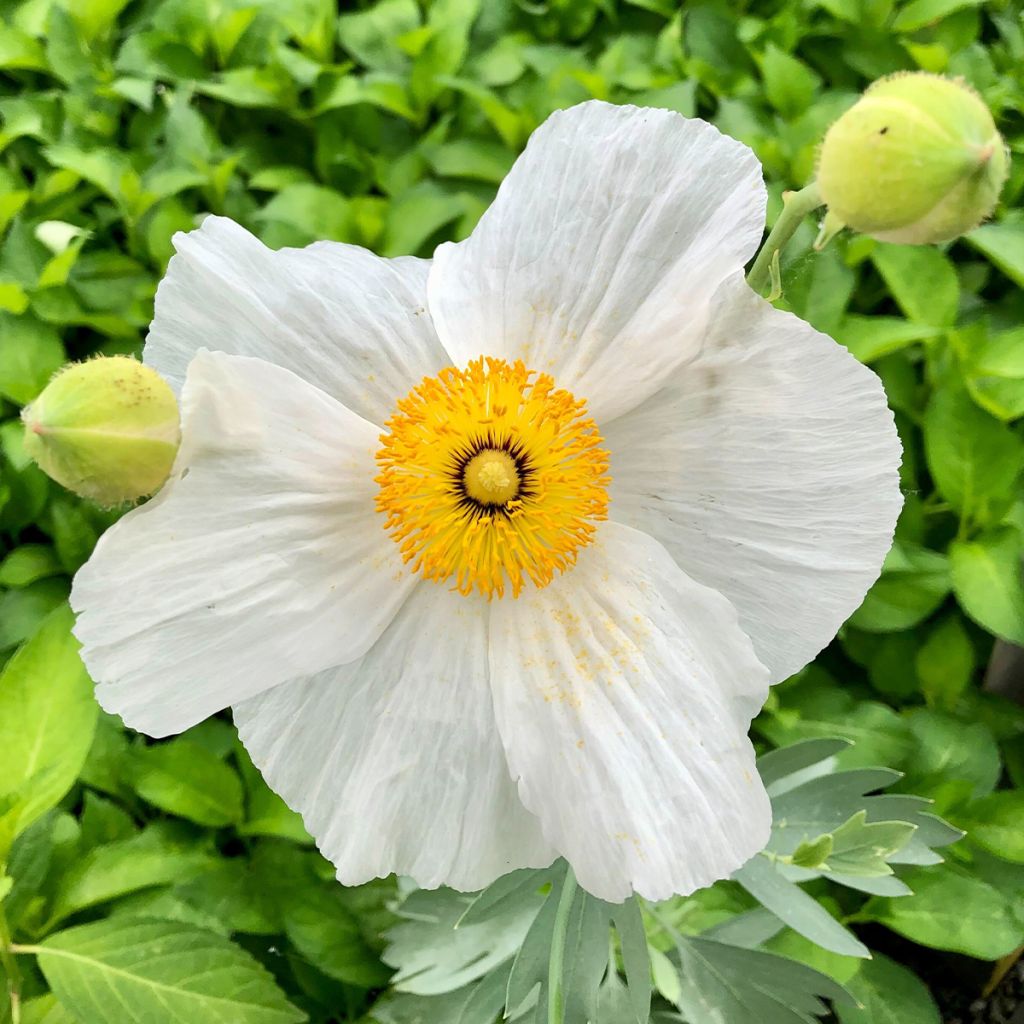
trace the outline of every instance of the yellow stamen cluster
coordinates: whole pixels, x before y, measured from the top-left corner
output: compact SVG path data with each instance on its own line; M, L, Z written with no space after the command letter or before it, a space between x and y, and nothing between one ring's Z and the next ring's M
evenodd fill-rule
M377 509L386 515L385 525L413 570L436 582L450 581L460 593L503 597L507 588L517 597L528 579L541 588L574 563L579 549L592 541L596 523L607 517L608 456L594 422L587 416L585 403L556 388L550 377L498 359L480 358L463 370L450 367L424 380L398 403L376 456L379 467Z

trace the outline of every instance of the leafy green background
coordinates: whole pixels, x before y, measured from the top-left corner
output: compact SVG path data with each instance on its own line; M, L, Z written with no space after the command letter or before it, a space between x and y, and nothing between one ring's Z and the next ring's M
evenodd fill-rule
M760 858L739 878L645 916L659 1021L810 1021L840 981L860 1003L835 1003L841 1024L935 1024L940 1011L913 970L944 951L995 962L1024 943L1024 767L1022 530L1024 287L1024 30L1019 5L961 0L789 0L675 5L667 0L391 0L336 8L319 0L6 0L0 3L0 601L0 791L0 945L26 948L3 956L0 973L21 985L26 1024L134 1022L447 1021L487 1024L498 1016L510 976L532 985L546 890L558 879L527 879L517 898L479 912L474 953L490 950L489 968L469 970L454 922L465 909L461 896L411 893L393 880L348 890L336 885L294 816L260 781L226 720L210 720L183 737L151 745L99 712L75 654L65 602L70 578L114 516L78 501L25 461L17 416L64 360L139 350L174 234L211 212L235 217L275 247L331 237L391 254L420 253L470 231L531 131L553 110L593 97L700 114L753 147L764 164L776 216L784 189L809 182L822 132L872 78L914 67L966 77L988 101L1013 152L1013 168L996 219L947 248L907 248L844 235L815 257L807 223L783 261L784 304L845 344L882 377L903 438L905 507L882 579L817 663L776 689L754 732L759 745L797 762L828 749L823 793L798 785L771 847L789 862ZM580 934L618 934L608 975L599 973L598 1020L622 1024L638 996L629 925L580 904ZM968 837L933 853L952 836L897 794L919 794ZM778 997L767 1009L749 982L769 962ZM801 743L830 737L852 741L844 748ZM863 960L864 941L889 953ZM856 774L883 765L904 776ZM0 1022L13 1015L0 986ZM794 959L824 973L799 974Z

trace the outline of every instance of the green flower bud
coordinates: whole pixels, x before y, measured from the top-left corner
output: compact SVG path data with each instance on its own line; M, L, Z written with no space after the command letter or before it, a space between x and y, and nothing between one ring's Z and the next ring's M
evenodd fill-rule
M58 373L22 414L25 427L25 450L44 472L71 491L107 507L151 494L164 483L172 467L180 439L178 407L172 389L158 373L131 357L115 356L71 364Z
M950 240L970 230L991 214L1009 170L1006 148L985 103L965 82L921 72L892 75L873 84L856 104L832 125L821 146L817 179L821 196L832 216L853 229L883 241L913 244L935 243Z

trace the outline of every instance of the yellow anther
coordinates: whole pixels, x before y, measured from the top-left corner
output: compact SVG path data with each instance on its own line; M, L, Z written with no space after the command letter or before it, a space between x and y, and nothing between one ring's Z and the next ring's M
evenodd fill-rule
M412 568L431 580L451 583L460 593L502 597L508 588L516 597L528 581L541 588L574 564L578 550L592 541L596 523L607 515L608 457L594 422L587 416L585 403L554 387L551 377L527 370L522 363L480 358L463 370L450 367L423 381L398 403L376 457L380 468L377 507L386 517L384 524Z

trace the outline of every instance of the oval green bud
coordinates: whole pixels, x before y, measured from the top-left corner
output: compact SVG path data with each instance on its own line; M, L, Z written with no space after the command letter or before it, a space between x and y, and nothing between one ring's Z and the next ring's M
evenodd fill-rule
M897 74L874 83L856 104L831 125L820 150L817 180L821 196L833 216L850 228L883 241L911 244L937 243L950 240L970 230L991 214L1009 170L1006 148L986 105L966 83L923 72Z
M171 470L180 440L179 415L174 392L158 373L132 358L117 355L71 364L58 373L22 414L25 427L25 450L46 474L73 492L107 507L149 495L163 485Z

